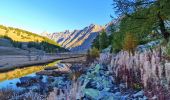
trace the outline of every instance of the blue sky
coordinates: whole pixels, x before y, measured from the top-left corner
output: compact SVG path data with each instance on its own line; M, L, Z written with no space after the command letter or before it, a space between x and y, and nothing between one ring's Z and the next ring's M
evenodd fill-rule
M0 24L19 28L25 29L29 31L40 33L44 31L50 32L58 32L63 31L67 29L71 30L76 29L81 29L93 23L95 24L104 25L111 21L110 14L114 15L113 7L112 4L112 0L1 0L0 3L1 4L0 9Z

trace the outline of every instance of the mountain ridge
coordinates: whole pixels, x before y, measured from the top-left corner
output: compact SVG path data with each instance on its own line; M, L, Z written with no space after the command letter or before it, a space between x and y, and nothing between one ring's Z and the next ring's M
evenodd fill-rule
M55 41L60 45L65 48L70 50L71 51L86 51L90 48L93 41L98 35L101 30L105 28L104 27L99 25L94 24L90 24L89 26L82 28L84 29L77 30L77 29L72 31L66 30L63 32L57 32L50 34L46 34L45 36Z
M108 34L109 35L111 34L110 30L113 25L117 26L119 23L121 18L119 19L113 20L107 24L103 26L95 24L90 24L89 26L82 28L84 29L77 30L77 29L72 31L68 30L66 30L63 32L57 32L53 33L43 34L43 36L45 36L55 41L60 45L65 48L68 49L73 52L84 51L86 51L91 48L92 43L94 40L99 34L102 30L105 30Z

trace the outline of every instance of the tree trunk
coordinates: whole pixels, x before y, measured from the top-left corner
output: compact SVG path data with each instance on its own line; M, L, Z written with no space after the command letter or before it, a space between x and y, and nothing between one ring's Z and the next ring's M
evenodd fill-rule
M169 31L168 33L165 27L164 21L161 16L160 13L161 12L158 12L158 16L160 29L161 33L166 41L168 41L170 36L170 35Z

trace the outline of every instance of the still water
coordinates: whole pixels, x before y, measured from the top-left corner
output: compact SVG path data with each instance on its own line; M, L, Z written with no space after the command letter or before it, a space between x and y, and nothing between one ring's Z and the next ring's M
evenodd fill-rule
M0 88L8 88L6 87L12 88L16 88L16 83L20 81L19 78L26 76L35 76L35 73L38 72L39 72L45 69L46 68L52 67L59 63L61 61L54 61L54 62L47 64L39 66L33 66L17 69L6 72L0 73Z

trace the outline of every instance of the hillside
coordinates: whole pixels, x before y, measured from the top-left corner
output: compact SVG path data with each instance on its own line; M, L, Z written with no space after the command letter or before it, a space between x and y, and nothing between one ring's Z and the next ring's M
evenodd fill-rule
M56 41L51 40L46 37L41 36L35 33L34 33L20 29L11 27L7 27L2 25L0 25L0 33L1 41L4 41L4 43L1 43L0 46L7 46L7 48L10 44L10 42L9 44L10 41L12 46L23 49L34 48L46 51L47 52L54 52L62 50L64 50L64 48L60 47L60 45L55 42ZM5 41L9 41L8 42L8 43L5 43ZM5 39L7 40L3 40L3 38Z
M46 42L59 46L57 43L47 38L42 36L35 33L34 33L20 29L11 27L7 27L0 25L0 35L3 36L7 36L13 40L15 41L22 42L42 42L42 41Z

